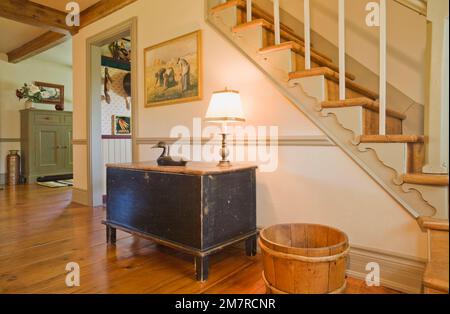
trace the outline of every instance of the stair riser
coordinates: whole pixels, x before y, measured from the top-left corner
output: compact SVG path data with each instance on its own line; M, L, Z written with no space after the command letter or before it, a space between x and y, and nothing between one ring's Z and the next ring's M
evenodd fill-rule
M283 50L274 51L267 53L263 53L262 57L270 66L279 71L283 71L286 76L296 68L296 63L295 54L289 49L285 49Z
M219 20L220 22L231 30L234 27L238 25L239 21L243 20L242 13L243 12L235 7L229 7L218 12L213 15L213 19Z
M326 79L327 83L327 100L331 101L335 101L339 100L339 83L334 81L335 80ZM346 99L352 98L367 97L368 95L363 94L353 90L349 88L346 88Z
M363 111L364 127L364 131L363 131L365 135L375 135L379 134L379 113L372 111L373 110L364 109ZM386 118L386 134L402 134L402 121L403 120L388 116Z
M425 164L425 147L424 143L409 143L408 146L408 166L407 173L421 173L422 169Z
M324 115L331 113L335 114L338 120L344 128L352 130L355 136L364 135L375 135L380 133L378 128L379 122L378 118L379 114L373 111L360 106L356 106L352 107L332 108L325 108L321 110ZM387 134L400 134L402 127L402 120L391 117L387 117L386 122L386 130Z
M301 71L306 69L305 64L305 58L301 55L297 53L293 53L295 54L296 66L296 71ZM316 63L314 62L311 62L311 67L316 67L320 66Z

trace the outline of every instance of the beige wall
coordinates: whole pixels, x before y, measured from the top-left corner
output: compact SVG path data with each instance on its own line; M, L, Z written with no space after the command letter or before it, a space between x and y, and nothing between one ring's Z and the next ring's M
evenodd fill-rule
M388 72L387 79L390 84L420 104L425 104L426 34L426 18L408 9L394 1L387 1L387 26L388 57L387 66ZM364 9L369 0L351 0L346 2L346 51L348 55L375 73L379 73L379 27L367 27L365 20L368 12ZM311 26L313 30L335 45L338 46L338 0L311 0ZM303 22L303 1L295 0L280 0L281 9ZM269 0L255 0L264 4Z
M0 174L6 173L5 166L5 158L9 149L20 149L20 142L4 142L6 139L20 139L20 110L25 109L24 101L19 101L14 92L25 83L30 83L34 81L39 81L65 85L65 110L72 111L72 68L69 66L39 59L39 55L14 65L0 59L0 162ZM42 104L36 104L36 108L47 110L54 110L54 106Z
M280 136L300 137L305 136L324 136L301 112L291 105L261 72L204 21L204 2L197 0L141 0L83 29L73 38L74 74L74 113L75 122L74 139L86 140L86 39L134 16L138 17L138 128L135 132L139 138L168 137L172 126L184 125L192 129L192 117L204 118L212 91L228 87L241 91L248 125L278 125ZM279 167L275 173L258 173L258 224L262 226L287 221L324 223L339 227L348 233L351 243L363 246L397 252L413 256L425 257L426 237L420 230L414 219L386 193L361 169L336 146L317 147L309 146L282 146L279 152ZM143 52L144 48L198 29L203 29L204 73L204 99L200 101L148 109L144 108ZM85 145L76 145L74 164L75 187L79 189L87 189L87 153ZM149 160L155 158L156 154L147 144L139 146L139 160Z

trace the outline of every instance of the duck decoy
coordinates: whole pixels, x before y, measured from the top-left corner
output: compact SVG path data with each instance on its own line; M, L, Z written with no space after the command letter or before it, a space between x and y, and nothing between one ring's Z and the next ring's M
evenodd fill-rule
M170 156L170 150L169 145L168 145L164 142L159 142L158 144L152 147L153 148L159 148L163 149L163 151L159 158L157 160L158 165L161 166L186 166L187 162L187 161L180 157L174 157Z

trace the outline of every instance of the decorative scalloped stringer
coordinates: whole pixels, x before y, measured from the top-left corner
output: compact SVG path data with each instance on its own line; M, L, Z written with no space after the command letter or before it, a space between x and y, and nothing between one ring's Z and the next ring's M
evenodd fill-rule
M342 126L344 128L353 132L355 137L363 134L363 107L356 107L340 108L327 108L321 110L321 116L325 117L332 114L336 116L337 119Z
M448 219L448 212L447 208L449 203L448 187L444 186L436 186L422 185L405 183L402 185L404 192L409 192L412 190L416 191L421 194L425 202L429 203L433 207L436 209L436 214L435 212L434 218L443 219Z
M402 175L407 172L407 148L408 150L407 144L403 143L359 143L358 148L361 152L365 152L370 149L374 151L376 155L380 162L396 171L396 177L394 178L394 182L400 183Z

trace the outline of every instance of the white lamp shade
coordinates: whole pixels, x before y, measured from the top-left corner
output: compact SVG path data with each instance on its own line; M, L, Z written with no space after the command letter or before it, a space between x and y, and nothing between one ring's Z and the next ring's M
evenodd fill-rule
M214 92L211 99L208 110L206 114L206 120L212 122L224 123L231 122L245 122L245 117L243 111L241 98L239 92L235 91L227 90L223 90L225 91Z

